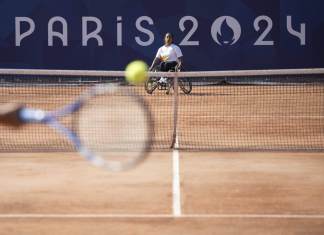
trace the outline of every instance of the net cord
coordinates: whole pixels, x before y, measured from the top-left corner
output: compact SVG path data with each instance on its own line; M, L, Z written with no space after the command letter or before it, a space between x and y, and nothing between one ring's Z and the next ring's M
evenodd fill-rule
M178 78L187 77L185 78L200 77L236 77L255 76L259 76L292 75L309 75L324 74L324 68L311 68L307 69L289 69L267 70L244 70L222 71L207 71L185 72L148 72L149 76L174 78L177 75ZM49 76L76 76L85 77L89 76L94 77L124 77L125 73L124 71L112 71L78 70L41 70L35 69L0 69L0 75L14 75Z

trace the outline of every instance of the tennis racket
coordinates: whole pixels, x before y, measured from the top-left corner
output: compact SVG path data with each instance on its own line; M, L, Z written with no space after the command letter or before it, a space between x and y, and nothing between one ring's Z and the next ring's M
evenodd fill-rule
M3 106L0 112L0 121L11 125L18 126L23 124L34 123L44 124L53 128L67 138L74 146L77 151L87 160L96 166L102 167L111 171L120 171L130 169L145 159L150 149L152 142L153 125L151 115L143 99L133 92L127 87L112 85L103 85L102 84L93 87L85 92L75 101L68 105L57 110L48 112L43 110L29 108L22 106L12 106L10 111L9 105ZM70 115L72 116L72 128L65 127L59 120Z

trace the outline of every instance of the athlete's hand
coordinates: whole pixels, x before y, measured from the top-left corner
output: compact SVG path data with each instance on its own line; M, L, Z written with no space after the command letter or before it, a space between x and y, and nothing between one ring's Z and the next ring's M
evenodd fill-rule
M24 107L22 106L24 105L18 104L9 103L7 104L0 105L0 123L2 123L6 125L16 126L17 127L22 125L23 124L20 120L19 118L19 114L20 110Z

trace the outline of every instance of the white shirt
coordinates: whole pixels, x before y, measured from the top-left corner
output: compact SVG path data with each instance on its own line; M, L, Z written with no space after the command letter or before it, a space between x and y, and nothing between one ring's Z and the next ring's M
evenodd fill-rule
M173 62L179 60L177 59L183 56L183 55L180 48L176 45L174 44L170 44L172 45L166 46L165 45L160 48L159 49L156 55L156 58L159 58L161 61L166 62Z

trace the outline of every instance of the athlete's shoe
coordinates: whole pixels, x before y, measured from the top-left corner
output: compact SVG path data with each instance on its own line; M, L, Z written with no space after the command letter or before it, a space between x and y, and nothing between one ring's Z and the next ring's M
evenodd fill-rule
M159 81L160 84L166 84L168 81L168 79L164 77L161 77Z

